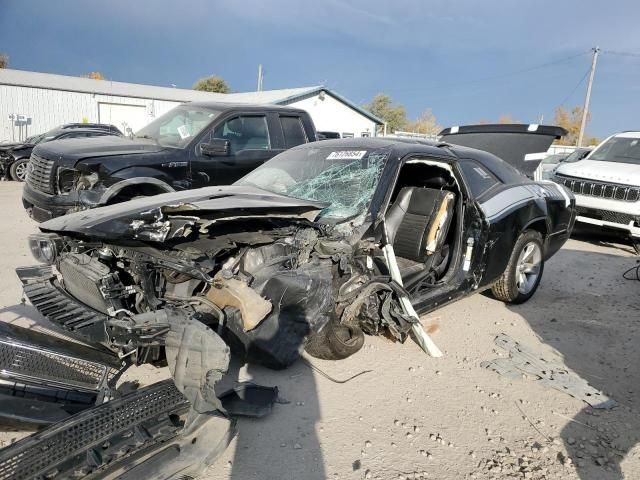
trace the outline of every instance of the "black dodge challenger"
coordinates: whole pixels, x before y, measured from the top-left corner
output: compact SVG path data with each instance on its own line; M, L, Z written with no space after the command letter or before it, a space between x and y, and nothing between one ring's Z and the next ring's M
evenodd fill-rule
M47 430L0 453L0 464L31 465L23 458L52 436L86 424L96 408L105 416L117 408L146 409L150 398L163 398L163 407L116 426L101 438L112 438L98 460L85 451L92 447L89 438L78 445L79 457L65 451L39 469L65 473L81 467L96 478L111 478L109 472L130 468L139 446L153 444L164 450L173 438L182 455L167 468L167 457L159 454L134 468L144 477L161 470L164 478L195 473L204 464L194 438L212 425L201 418L216 419L219 437L229 439L234 415L262 415L277 395L254 385L220 395L212 388L227 370L230 351L271 368L283 368L294 362L303 350L324 359L341 359L361 349L365 335L383 334L402 342L410 336L434 357L441 353L419 324L418 315L488 288L496 298L509 303L522 303L532 296L540 283L545 262L568 240L575 220L575 199L564 187L548 182L536 182L488 151L512 143L502 154L523 159L527 153L545 150L553 138L564 133L556 127L528 126L501 132L480 151L467 147L484 128L461 127L443 132L443 143L391 138L329 140L293 148L272 159L232 185L164 194L56 218L39 226L42 232L29 238L33 254L45 265L18 269L28 299L46 318L89 345L83 355L60 343L41 347L42 355L66 359L45 375L31 401L42 401L43 392L55 397L63 410L83 410L79 402L103 402L113 396L113 380L126 366L143 363L168 364L175 384L157 385L76 415L56 432ZM14 348L34 343L24 332L10 332ZM20 379L20 367L10 366L4 370ZM521 138L548 139L545 147ZM146 425L140 435L130 423ZM127 447L120 456L113 453L118 445ZM159 413L164 430L156 433Z

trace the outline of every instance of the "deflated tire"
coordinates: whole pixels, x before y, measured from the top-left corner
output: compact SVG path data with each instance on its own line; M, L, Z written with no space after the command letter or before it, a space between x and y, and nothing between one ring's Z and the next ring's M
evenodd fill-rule
M361 349L364 344L364 334L359 327L343 325L335 321L330 321L321 331L310 336L307 344L305 348L306 352L314 357L327 360L337 360L346 358L352 355Z

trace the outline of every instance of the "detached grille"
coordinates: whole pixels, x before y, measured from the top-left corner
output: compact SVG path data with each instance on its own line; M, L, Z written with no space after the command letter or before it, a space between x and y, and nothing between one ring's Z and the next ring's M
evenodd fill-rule
M577 207L577 214L580 216L621 224L627 225L631 222L639 219L632 215L613 211L589 208L581 207Z
M567 177L560 175L555 175L553 179L556 183L562 184L568 188L573 192L578 194L622 201L631 202L637 202L640 198L640 188L636 187L615 184L604 182L599 182L586 179L571 177Z
M49 194L55 194L54 187L54 172L53 170L54 164L53 160L45 159L33 153L30 158L26 182L33 188Z
M176 418L186 413L189 407L186 399L170 380L158 383L126 396L84 411L43 431L20 440L0 451L0 480L66 479L102 478L101 471L130 456L134 458L143 451L161 447L163 443L175 437L183 428Z
M96 363L63 355L26 345L15 344L10 341L0 340L0 376L25 380L37 380L49 384L59 384L70 387L75 387L88 390L97 390L103 382L109 371L109 367Z

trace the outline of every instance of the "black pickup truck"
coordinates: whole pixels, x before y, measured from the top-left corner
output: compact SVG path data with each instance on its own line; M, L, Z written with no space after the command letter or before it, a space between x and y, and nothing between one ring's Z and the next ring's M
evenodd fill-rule
M230 184L282 151L301 144L317 140L315 127L308 113L299 109L269 105L258 105L196 102L179 105L142 129L132 138L107 137L59 142L55 141L36 146L31 155L26 183L23 192L23 205L33 219L40 222L72 212L120 202L143 196L215 185Z

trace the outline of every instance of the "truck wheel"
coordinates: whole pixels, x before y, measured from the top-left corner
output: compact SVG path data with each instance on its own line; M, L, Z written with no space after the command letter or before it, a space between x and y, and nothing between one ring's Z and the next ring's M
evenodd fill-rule
M346 358L352 355L361 349L364 344L364 334L359 327L342 325L335 321L330 321L321 331L310 336L305 351L314 357L327 360L337 360Z
M495 298L511 304L520 304L532 297L539 285L544 268L542 235L538 232L533 230L523 232L517 240L504 273L491 289Z
M17 160L11 164L10 169L10 176L14 181L23 182L26 180L29 158L23 158Z

